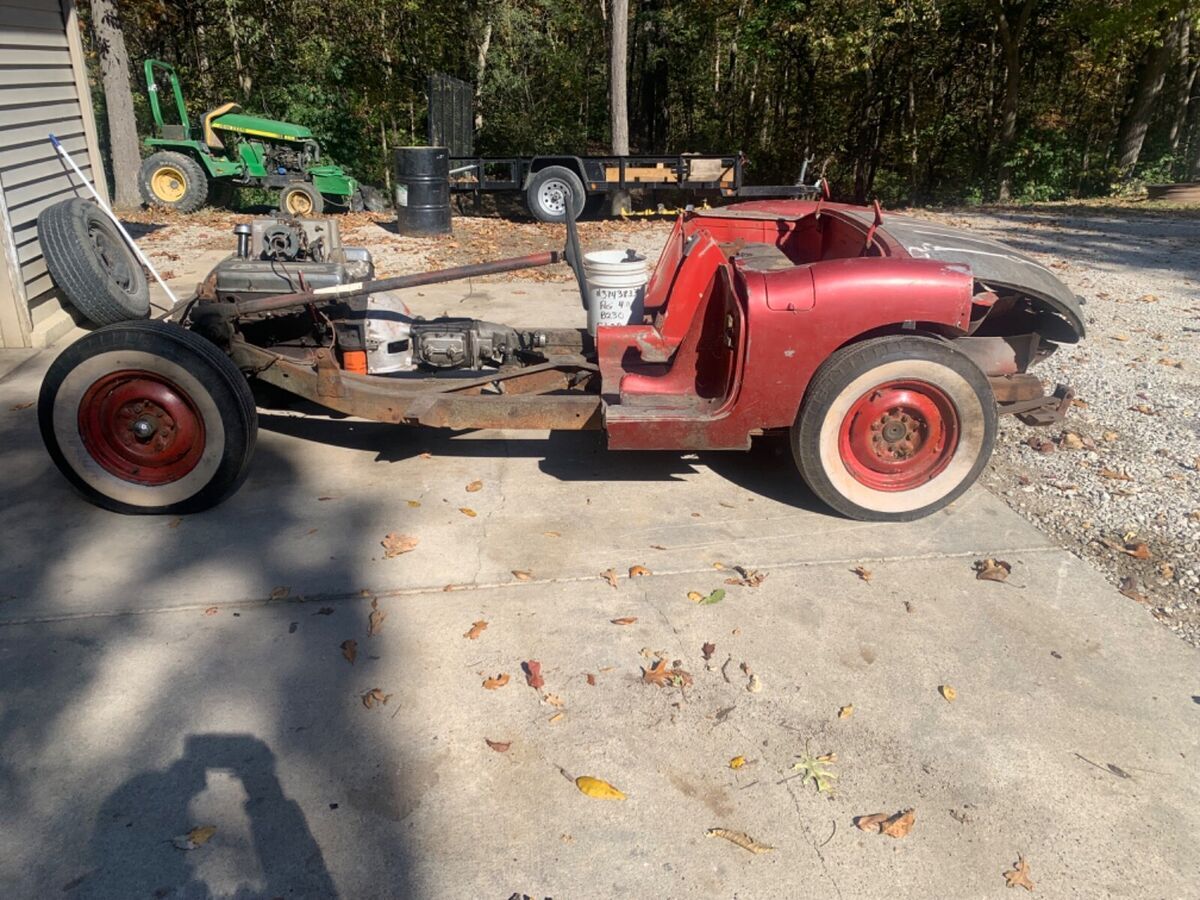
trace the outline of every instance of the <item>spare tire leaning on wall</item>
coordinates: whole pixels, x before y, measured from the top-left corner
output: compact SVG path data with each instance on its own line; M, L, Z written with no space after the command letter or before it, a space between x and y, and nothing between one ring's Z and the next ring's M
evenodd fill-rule
M46 208L38 216L38 234L47 268L53 281L75 308L94 324L102 326L148 317L150 307L149 285L143 268L114 224L94 202L78 198L71 198Z

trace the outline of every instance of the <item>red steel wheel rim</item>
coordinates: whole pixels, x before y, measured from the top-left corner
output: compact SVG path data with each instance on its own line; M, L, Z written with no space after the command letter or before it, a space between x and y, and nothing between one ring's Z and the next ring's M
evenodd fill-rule
M192 399L177 385L159 374L143 370L123 370L105 375L92 384L81 400L78 412L78 428L84 446L91 457L106 471L126 481L144 485L163 485L179 480L193 470L203 454L205 443L204 423Z
M861 396L846 413L839 430L839 454L847 469L855 479L874 490L895 492L914 489L930 481L943 471L954 456L960 435L960 424L956 407L944 391L929 382L901 379L886 382L876 386Z

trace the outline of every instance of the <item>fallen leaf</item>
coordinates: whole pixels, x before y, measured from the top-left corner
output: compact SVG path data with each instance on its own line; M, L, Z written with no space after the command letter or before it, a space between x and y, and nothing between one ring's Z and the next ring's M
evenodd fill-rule
M480 620L473 623L472 627L462 636L470 640L474 640L478 639L482 632L488 627L488 622Z
M470 508L466 507L459 507L459 512L468 517L474 518L478 515L476 511Z
M762 573L757 570L753 570L747 569L741 566L734 566L734 570L738 573L740 577L726 579L725 584L737 585L754 588L758 587L767 577L767 573Z
M432 459L432 454L427 451L419 454L417 458L424 459Z
M724 570L727 568L726 565L718 561L712 563L712 568L719 570Z
M385 550L385 558L392 558L413 551L420 540L413 536L391 532L380 542Z
M496 752L503 753L509 751L512 741L495 741L485 738L486 745Z
M214 606L215 607L209 607L204 610L203 614L207 616L215 615L219 612L219 608Z
M881 833L893 838L903 838L910 832L915 820L915 810L909 809L892 817L881 826Z
M511 570L513 576L519 581L525 582L530 581L533 577L532 572L528 570Z
M702 598L697 602L701 605L712 605L720 602L724 599L726 592L723 588L718 588L713 591L707 596Z
M894 838L903 838L910 832L915 820L915 812L912 808L890 815L883 813L857 817L853 820L855 825L861 830L873 833L882 833Z
M559 712L551 716L548 720L548 724L556 724L561 721L565 718L565 712Z
M614 569L610 568L601 573L600 577L607 581L613 589L619 588L618 587L617 577Z
M1099 470L1099 476L1112 480L1127 481L1133 481L1132 477L1126 474L1118 472L1108 468L1104 467Z
M643 576L648 576L652 574L650 570L641 565L635 565L629 568L629 577L631 578Z
M746 764L746 760L744 756L739 755L732 758L728 764L730 769L738 769L742 767Z
M627 617L622 617L610 620L612 624L624 626L638 622L638 617L632 616Z
M873 573L868 569L862 566L858 566L850 571L862 580L869 583L873 577Z
M587 684L590 686L596 686L596 679L595 675L591 673L587 673L586 678Z
M699 592L695 591L688 591L687 598L691 601L697 603L704 599L705 595Z
M579 791L591 797L601 799L625 800L627 795L606 781L590 776L577 776L574 781Z
M989 558L982 560L976 561L974 565L977 580L986 580L1000 582L1005 581L1011 572L1011 564L1005 561Z
M720 828L710 828L704 833L709 837L721 837L750 852L760 854L774 851L774 847L760 843L756 841L743 832Z
M1129 341L1129 336L1124 334L1117 334L1112 336L1112 339L1121 342L1125 342Z
M172 838L173 845L178 849L186 851L194 850L206 844L217 831L216 826L197 826L185 834Z
M957 696L956 690L952 686L943 684L938 687L939 692L947 702L954 702Z
M661 545L655 544L650 545L651 549L660 550L658 551L663 551L667 550L667 547Z
M1147 545L1142 541L1137 543L1128 543L1123 547L1122 552L1135 559L1142 560L1146 560L1150 559L1152 555Z
M370 709L377 705L386 705L392 694L386 694L379 688L375 688L361 695L362 704L368 709Z
M853 715L854 709L853 704L849 704L839 708L838 715L838 719L846 719Z
M836 761L836 754L829 753L814 757L809 752L806 744L805 751L791 769L802 772L801 786L811 780L819 793L832 793L834 786L832 782L838 777L829 767Z
M541 673L541 663L537 660L529 660L521 663L522 669L525 673L527 684L534 689L541 689L544 685L544 680Z
M353 639L347 639L341 643L340 647L343 655L350 664L354 665L357 654L357 642Z
M1031 893L1034 889L1034 885L1029 876L1029 865L1022 855L1018 854L1018 860L1013 864L1014 868L1003 873L1008 888L1015 887L1022 887Z
M333 500L337 498L327 495L325 496L320 496L316 499L320 502L323 502Z
M411 508L418 508L422 506L421 501L413 499L406 500L408 506Z
M368 636L374 636L382 630L383 623L387 615L386 611L378 610L378 599L373 599L371 605L372 610L369 616Z
M1118 432L1109 430L1105 430L1102 435L1103 440L1110 443L1116 441L1120 436Z
M509 682L510 677L506 672L493 677L486 678L483 684L483 688L490 690L496 690L503 687Z
M692 676L687 672L681 669L669 667L666 660L661 658L654 661L649 669L642 668L642 679L644 683L657 685L661 687L682 686L691 686L693 682Z
M543 536L555 538L561 537L561 533L557 531L544 531Z
M1082 440L1078 434L1071 432L1066 432L1062 434L1061 445L1067 449L1075 450L1082 449L1084 445Z
M706 661L711 660L717 646L709 641L703 644L701 649L702 653L702 658Z
M472 493L480 491L483 486L483 482L480 480L476 480L466 485L465 490Z
M1150 601L1148 597L1139 590L1138 580L1132 576L1126 576L1121 579L1119 587L1120 593L1140 603L1148 605Z

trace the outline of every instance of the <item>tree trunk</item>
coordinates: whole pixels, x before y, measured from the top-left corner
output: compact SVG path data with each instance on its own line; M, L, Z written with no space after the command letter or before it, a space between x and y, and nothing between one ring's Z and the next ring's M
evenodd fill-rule
M1117 147L1117 163L1118 177L1122 180L1128 179L1137 163L1164 83L1169 60L1173 51L1174 35L1173 22L1166 21L1159 40L1148 48L1139 69L1132 97L1123 115L1118 134Z
M474 126L477 131L483 127L483 120L481 96L493 31L493 24L489 17L485 25L483 33L478 48L475 71L475 82L474 95L475 111Z
M1191 60L1191 19L1186 9L1180 13L1176 23L1175 62L1177 67L1175 86L1174 109L1168 134L1169 149L1173 156L1178 153L1186 126L1190 99L1197 72L1198 61Z
M114 207L133 207L140 205L139 174L141 161L130 81L128 58L120 19L114 0L91 0L92 21L104 92L114 183Z
M999 136L1000 175L997 196L998 201L1005 202L1011 200L1012 182L1009 157L1016 134L1020 85L1020 42L1038 0L1024 0L1014 21L1010 17L1003 0L990 0L1005 61L1006 72L1001 110L1001 124Z
M627 67L629 0L612 0L612 14L610 70L610 103L611 147L614 155L624 156L629 154L629 127L627 85Z

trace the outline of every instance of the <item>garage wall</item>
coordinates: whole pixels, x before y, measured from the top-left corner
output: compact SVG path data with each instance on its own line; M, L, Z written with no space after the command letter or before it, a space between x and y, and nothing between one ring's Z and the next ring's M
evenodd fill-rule
M36 231L36 216L43 208L77 194L78 183L61 162L46 136L55 133L89 179L95 182L106 197L74 4L57 0L0 0L0 245L8 278L0 278L0 341L8 347L35 344L35 332L63 310L46 270Z

